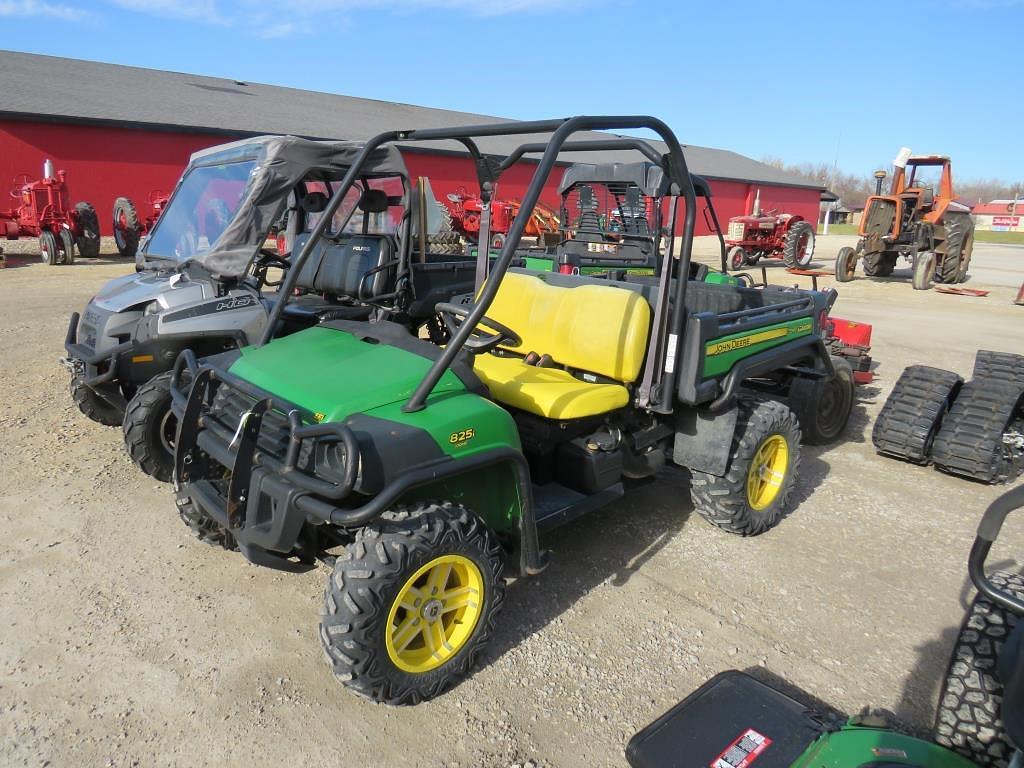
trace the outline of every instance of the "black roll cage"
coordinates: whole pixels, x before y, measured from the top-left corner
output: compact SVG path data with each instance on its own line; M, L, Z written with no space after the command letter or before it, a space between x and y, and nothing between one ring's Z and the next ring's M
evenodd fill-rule
M651 116L577 116L561 119L386 132L369 139L349 169L299 255L294 257L258 347L270 342L300 272L340 204L360 174L360 170L375 149L388 143L451 140L460 142L468 151L476 168L483 202L488 204L500 174L527 153L543 152L521 203L521 210L533 211L561 151L590 151L623 148L634 148L661 167L667 179L669 194L685 201L682 247L678 261L673 258L677 204L672 206L665 256L659 278L659 304L648 345L648 364L645 368L642 403L649 409L661 413L671 413L685 316L685 299L696 219L696 193L681 146L673 131L663 121ZM514 256L529 216L517 216L490 271L488 247L479 249L477 276L477 299L471 311L401 409L407 413L425 409L428 396L459 353L491 305ZM525 143L500 162L481 153L473 138L525 135L550 134L548 142ZM650 129L664 141L669 151L663 155L641 139L614 137L605 140L567 141L571 135L583 131ZM673 271L677 276L673 301L667 302ZM480 242L486 242L488 219L484 218ZM499 276L497 280L486 280L488 270Z

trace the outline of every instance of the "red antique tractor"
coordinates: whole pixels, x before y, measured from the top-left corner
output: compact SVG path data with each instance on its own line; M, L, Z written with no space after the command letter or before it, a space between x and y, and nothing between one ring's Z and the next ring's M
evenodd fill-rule
M474 244L479 240L483 203L480 197L471 194L461 188L455 192L447 195L448 207L452 221L452 229ZM514 219L520 210L520 202L514 199L509 200L493 200L491 204L490 247L501 248ZM544 235L558 232L558 218L555 212L539 203L532 213L524 231L524 236L540 238Z
M115 243L121 256L128 258L134 257L141 239L151 231L169 199L169 195L159 190L152 190L147 197L144 217L140 217L138 210L130 198L120 196L115 202L113 213L113 228Z
M43 179L34 181L26 173L15 177L10 195L19 202L18 207L0 211L0 232L8 241L26 237L39 237L42 260L48 264L73 263L75 246L83 257L97 257L100 249L100 234L97 216L92 205L86 202L79 202L70 208L66 170L54 171L52 161L46 160L43 167Z
M735 271L755 264L762 258L781 259L789 269L808 267L813 258L815 243L815 228L801 216L771 210L763 213L760 209L760 199L758 190L752 214L731 218L725 240L729 250L727 255L730 268Z

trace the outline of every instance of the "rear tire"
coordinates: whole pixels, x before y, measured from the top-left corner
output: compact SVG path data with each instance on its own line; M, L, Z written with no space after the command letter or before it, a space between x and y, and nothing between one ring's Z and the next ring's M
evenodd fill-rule
M837 256L835 264L835 277L838 282L848 282L854 279L856 269L857 259L857 255L854 248L848 246L840 249Z
M810 264L813 259L815 244L815 234L811 224L803 220L792 225L787 232L784 241L782 256L786 268L802 268Z
M1005 768L1014 749L1008 742L1001 716L1003 688L997 673L997 663L1004 644L1019 618L981 595L976 595L961 627L950 661L939 699L935 722L935 741L942 746L964 756L977 764ZM997 587L1024 598L1024 579L1019 575L994 571L989 577Z
M726 531L744 536L758 535L774 527L784 515L799 467L801 434L799 421L790 408L778 401L738 399L739 412L726 473L723 477L692 470L691 496L695 510L710 523Z
M136 209L132 201L125 197L119 197L115 202L113 212L113 233L116 246L120 255L126 258L134 258L139 244L141 230Z
M60 254L57 239L51 231L47 230L43 230L40 235L39 239L40 255L43 262L49 265L56 265L60 263Z
M62 253L60 258L62 263L66 265L70 265L74 263L74 253L75 241L72 232L66 228L61 228L58 240L59 247Z
M932 286L933 280L935 273L935 269L936 253L929 251L924 251L918 253L914 261L912 281L912 287L916 290L929 290Z
M936 271L936 278L939 282L948 284L963 282L966 278L973 249L974 227L969 215L963 214L946 215L945 222L946 235L945 244L945 253Z
M830 357L836 374L832 377L815 379L798 377L793 379L788 392L789 406L798 418L804 444L821 445L832 443L840 437L848 424L855 397L855 384L852 367L848 361L840 357Z
M82 233L76 239L76 245L81 256L85 258L95 258L100 254L101 237L97 215L93 206L89 203L84 201L76 204L78 230Z
M177 421L171 409L172 399L170 389L171 372L166 372L155 377L138 389L128 404L123 421L123 434L127 450L134 463L146 474L161 482L170 482L174 469L174 454L173 447Z
M104 399L89 387L85 385L80 375L74 374L71 379L69 389L72 398L81 413L93 421L106 426L120 426L123 420L124 412L119 408Z
M883 253L878 253L868 254L863 257L863 267L865 275L873 277L884 277L889 276L893 273L896 262L896 256L892 254Z
M325 591L320 633L323 648L336 678L356 695L390 704L413 704L438 696L468 674L493 632L495 619L504 599L502 549L483 522L466 508L451 503L423 503L384 514L382 519L360 530L336 561Z

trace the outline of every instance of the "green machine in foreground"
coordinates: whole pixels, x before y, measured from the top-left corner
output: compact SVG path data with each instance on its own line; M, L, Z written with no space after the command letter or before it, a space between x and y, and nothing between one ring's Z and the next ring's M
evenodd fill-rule
M366 142L364 154L395 143L454 140L471 153L485 188L524 153L517 151L500 163L482 154L477 143L500 137L548 134L549 141L524 147L541 155L521 206L531 211L560 153L596 150L639 153L657 168L664 220L654 221L651 248L660 258L655 274L614 279L510 268L527 218L518 216L497 259L478 259L475 290L464 302L436 304L449 336L436 342L414 337L380 306L368 321L331 320L277 339L273 335L298 275L359 178L361 159L355 162L292 265L261 343L199 361L187 351L177 361L172 387L177 428L175 468L180 516L201 540L239 550L253 563L284 570L309 570L321 559L334 568L326 588L319 635L335 676L352 691L373 700L403 705L436 696L470 671L496 627L506 575L537 575L548 562L540 540L546 531L620 499L630 488L673 467L687 469L694 509L716 527L742 536L770 530L786 514L799 470L801 443L838 440L849 418L854 386L849 364L828 354L822 332L835 292L716 285L689 279L697 199L682 147L667 125L651 117L576 117L562 120L385 133ZM342 236L344 254L402 253L409 240L365 233ZM668 144L665 154L639 139L601 134L589 140L569 141L579 131L651 129ZM683 220L681 243L676 243L676 217Z
M1005 768L1022 764L1018 746L1024 743L1024 665L1021 654L1024 643L1024 579L1018 574L985 571L985 561L1008 513L1024 506L1024 485L1001 496L985 511L970 553L968 571L978 593L965 618L949 662L935 721L935 742L915 738L887 727L882 717L856 716L839 727L829 727L807 707L773 687L739 671L729 671L719 674L638 734L629 743L626 754L632 768L932 768Z

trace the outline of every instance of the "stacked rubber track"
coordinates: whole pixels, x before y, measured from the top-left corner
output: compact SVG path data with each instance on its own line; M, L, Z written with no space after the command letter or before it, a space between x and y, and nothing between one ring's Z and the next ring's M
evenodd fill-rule
M959 374L919 364L907 368L898 380L875 423L872 438L877 452L921 464L933 463L939 470L987 483L1004 482L1016 476L1024 467L1024 452L1013 444L1015 434L1024 433L1024 356L983 350L977 353L972 380L965 385Z

